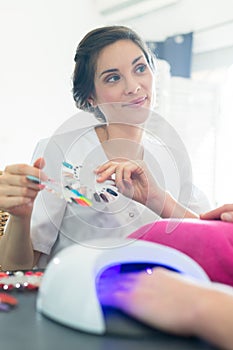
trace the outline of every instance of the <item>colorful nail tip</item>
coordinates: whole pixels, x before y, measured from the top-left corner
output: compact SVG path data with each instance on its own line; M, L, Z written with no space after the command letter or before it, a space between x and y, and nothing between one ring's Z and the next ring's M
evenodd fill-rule
M102 193L99 194L99 195L103 200L105 202L109 202L106 196Z
M98 194L98 193L95 192L93 195L96 202L101 202L101 200Z
M91 206L92 204L92 202L86 198L82 197L75 197L77 198L72 198L72 201L76 203L77 204L81 205L82 206Z
M34 183L39 184L41 183L40 179L36 177L31 175L27 175L26 178L30 181Z
M73 166L69 163L64 161L62 162L63 166L64 166L69 169L73 169Z
M113 190L111 188L107 188L106 191L110 194L116 197L117 195L118 197L118 193L117 193Z

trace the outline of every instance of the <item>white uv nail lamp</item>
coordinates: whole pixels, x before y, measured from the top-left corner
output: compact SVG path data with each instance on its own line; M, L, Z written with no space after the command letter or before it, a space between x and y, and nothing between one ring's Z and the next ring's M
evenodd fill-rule
M46 268L38 294L37 303L37 310L53 320L67 326L83 331L96 334L104 334L106 331L105 321L101 305L98 298L96 287L96 278L104 271L108 268L117 264L134 263L144 263L153 264L166 267L170 269L175 270L198 280L208 282L209 278L202 268L193 260L186 255L172 248L158 244L144 241L127 239L122 246L122 240L119 245L111 248L94 248L94 243L87 246L73 245L59 252L50 262ZM102 246L108 247L108 240L105 239Z

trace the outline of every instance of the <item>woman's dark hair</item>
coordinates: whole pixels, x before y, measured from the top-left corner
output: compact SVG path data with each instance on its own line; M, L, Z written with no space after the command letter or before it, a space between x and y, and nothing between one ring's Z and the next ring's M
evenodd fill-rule
M155 64L154 57L144 41L130 28L123 26L103 26L105 27L98 28L91 31L82 39L77 48L75 58L75 67L73 75L73 97L78 108L87 111L94 111L87 99L92 95L95 95L94 81L96 70L97 61L101 50L107 46L114 43L119 40L130 40L136 44L142 51L152 71L155 71Z

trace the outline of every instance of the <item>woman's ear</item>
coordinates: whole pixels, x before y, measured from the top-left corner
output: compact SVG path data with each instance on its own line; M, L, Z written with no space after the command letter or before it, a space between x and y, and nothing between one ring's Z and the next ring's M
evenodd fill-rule
M92 107L96 107L95 101L93 97L90 96L87 100L88 102Z

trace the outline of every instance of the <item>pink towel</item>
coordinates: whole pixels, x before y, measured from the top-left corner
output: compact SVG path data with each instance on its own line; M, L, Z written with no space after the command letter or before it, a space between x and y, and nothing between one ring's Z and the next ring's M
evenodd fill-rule
M233 224L215 220L181 219L164 219L153 223L145 225L130 235L129 238L135 238L158 243L164 245L174 248L186 254L198 263L206 272L211 280L216 282L223 283L233 286Z

